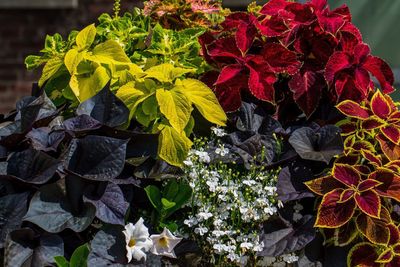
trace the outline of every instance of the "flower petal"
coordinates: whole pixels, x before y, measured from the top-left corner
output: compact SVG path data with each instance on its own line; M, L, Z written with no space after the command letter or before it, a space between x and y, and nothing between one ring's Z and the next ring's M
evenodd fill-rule
M323 198L318 210L317 221L316 219L315 227L328 228L336 228L341 226L347 223L352 217L355 211L356 204L354 200L352 199L345 203L338 203L343 189L336 189L326 194Z
M368 215L375 218L379 218L380 214L381 207L381 203L380 196L374 190L370 190L368 191L360 192L355 194L355 200L357 204L357 205L360 209L361 210Z
M361 179L360 173L353 167L349 165L341 164L335 164L332 170L332 176L336 179L349 187L358 185Z

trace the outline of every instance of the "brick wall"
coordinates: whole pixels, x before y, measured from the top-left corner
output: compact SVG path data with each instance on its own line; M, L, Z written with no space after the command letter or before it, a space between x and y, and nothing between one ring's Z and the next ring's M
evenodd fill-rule
M25 57L30 54L37 54L43 47L46 34L53 34L57 32L61 34L65 37L71 29L79 29L86 25L97 21L97 17L102 13L107 12L112 12L113 0L79 0L79 7L75 9L0 9L0 114L5 113L13 109L17 100L22 96L30 94L32 81L37 81L40 74L38 71L28 71L25 69L24 62ZM123 12L131 9L143 1L135 0L124 0L122 8Z

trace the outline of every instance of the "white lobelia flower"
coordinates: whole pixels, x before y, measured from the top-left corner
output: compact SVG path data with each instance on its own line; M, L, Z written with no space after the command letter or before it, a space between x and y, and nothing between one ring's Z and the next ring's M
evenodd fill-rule
M132 223L127 224L123 232L126 238L126 242L127 256L128 262L131 262L132 258L138 261L142 260L143 258L146 260L146 253L151 248L152 244L151 239L150 241L148 229L143 223L143 218L140 218L134 226Z
M178 238L173 235L167 228L164 228L163 232L161 234L157 235L151 235L150 238L153 242L153 245L151 249L151 252L156 255L166 256L167 257L176 258L176 256L173 250L174 250L175 246L182 240L182 238Z

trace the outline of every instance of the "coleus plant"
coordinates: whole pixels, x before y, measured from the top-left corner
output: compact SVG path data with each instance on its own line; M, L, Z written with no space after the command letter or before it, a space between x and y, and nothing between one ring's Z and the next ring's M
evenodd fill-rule
M259 10L251 13L240 12L229 15L217 31L207 33L201 39L205 59L221 73L210 73L205 79L215 78L208 83L212 85L225 111L235 111L240 107L241 95L248 93L258 99L277 105L278 111L289 103L294 101L307 117L311 116L322 103L327 104L349 99L356 101L364 100L371 89L370 74L374 75L379 81L384 92L389 93L393 91L392 85L394 80L390 67L382 60L371 55L368 46L362 42L361 34L351 22L351 15L346 5L330 11L326 0L313 0L303 4L282 0L271 0Z

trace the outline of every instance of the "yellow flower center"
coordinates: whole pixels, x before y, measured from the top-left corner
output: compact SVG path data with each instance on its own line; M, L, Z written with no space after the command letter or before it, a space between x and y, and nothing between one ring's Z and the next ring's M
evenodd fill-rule
M160 243L158 244L162 247L168 247L168 243L169 243L167 238L165 237L161 237L158 242Z
M128 244L129 247L134 247L136 243L135 239L131 238Z

